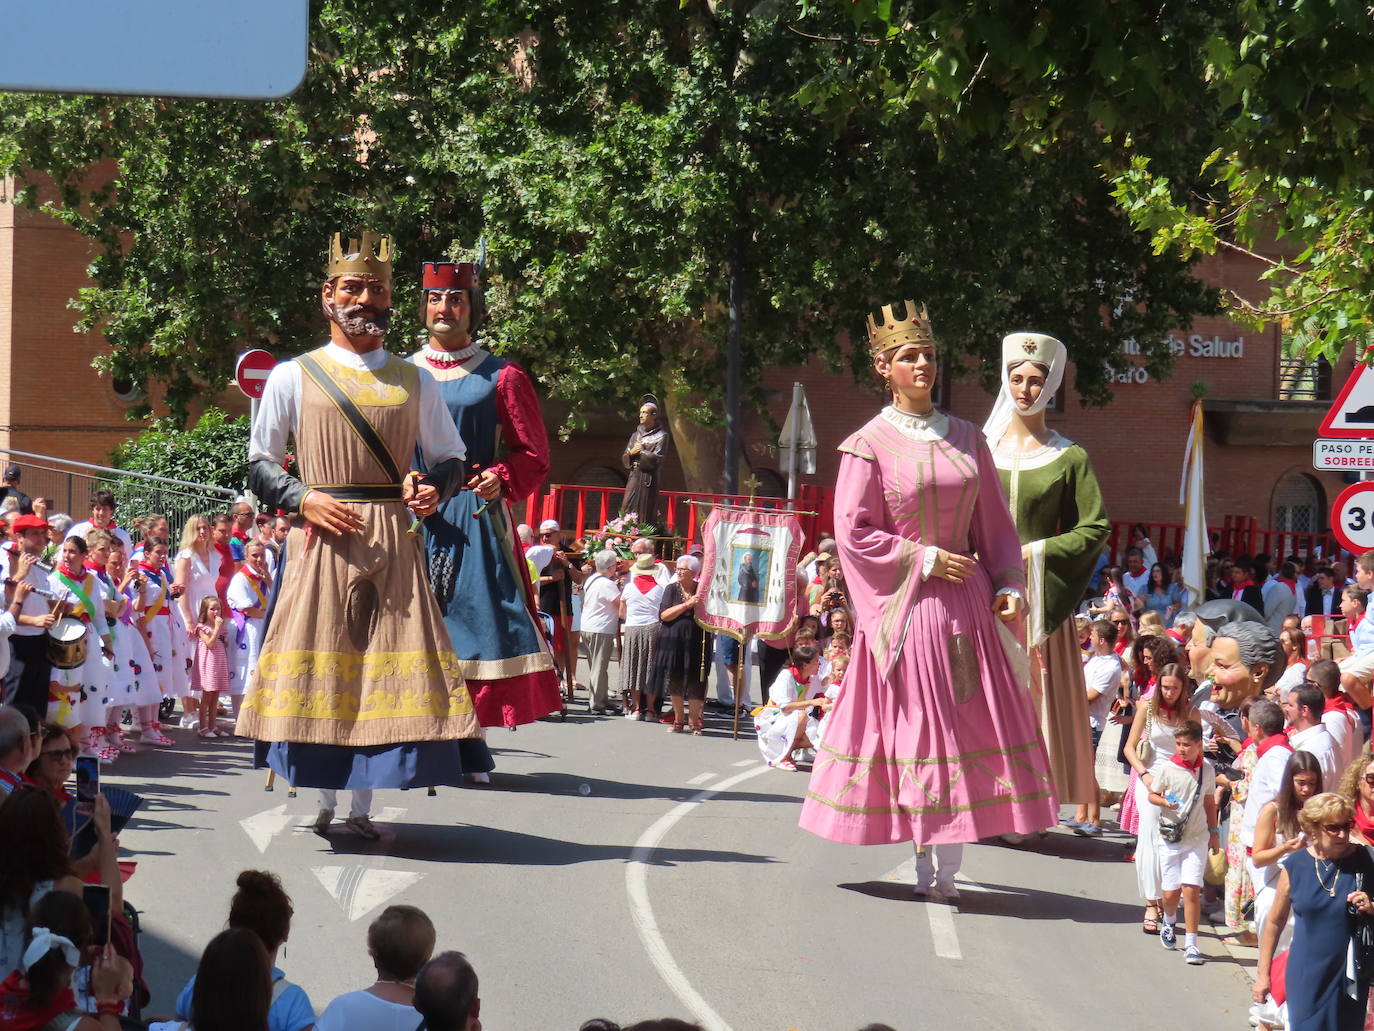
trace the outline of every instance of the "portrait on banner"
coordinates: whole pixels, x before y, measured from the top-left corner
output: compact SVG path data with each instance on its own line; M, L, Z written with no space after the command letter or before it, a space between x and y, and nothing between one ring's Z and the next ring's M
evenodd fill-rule
M702 587L696 613L697 620L704 628L738 638L747 633L770 638L788 635L795 626L797 590L795 571L803 536L795 516L792 512L715 508L703 528Z

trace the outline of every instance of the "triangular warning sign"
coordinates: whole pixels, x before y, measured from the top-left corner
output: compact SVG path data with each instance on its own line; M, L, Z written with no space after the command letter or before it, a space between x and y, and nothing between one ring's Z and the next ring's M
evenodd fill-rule
M1338 395L1319 425L1318 436L1325 438L1374 438L1374 375L1370 375L1371 365L1359 361L1343 385Z

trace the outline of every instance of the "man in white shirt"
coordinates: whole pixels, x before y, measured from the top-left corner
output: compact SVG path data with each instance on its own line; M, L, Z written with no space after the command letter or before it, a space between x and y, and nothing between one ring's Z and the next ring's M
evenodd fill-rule
M581 634L587 648L589 667L589 709L593 714L602 715L608 713L609 695L609 663L614 652L619 629L620 588L612 577L618 560L615 552L608 549L597 553L593 559L595 571L583 581L582 590L583 601L581 625Z
M87 532L92 529L104 530L119 538L123 543L127 553L132 553L133 545L127 532L115 524L114 515L117 503L113 494L107 490L97 490L91 495L90 502L91 515L89 519L75 524L66 532L65 537L78 536L84 540Z
M1321 721L1336 744L1340 770L1344 770L1358 755L1363 746L1364 732L1355 707L1341 691L1341 674L1337 663L1329 659L1323 659L1312 663L1306 673L1306 682L1321 690L1324 701ZM1336 787L1324 783L1323 790Z
M1324 790L1337 788L1340 775L1344 770L1336 743L1322 721L1324 702L1323 694L1317 687L1306 684L1290 691L1280 702L1289 725L1288 740L1293 749L1306 751L1316 758L1322 772Z
M1148 592L1149 567L1145 565L1142 548L1136 547L1129 547L1126 552L1126 565L1122 575L1123 582L1134 598L1141 598Z
M1089 637L1092 653L1085 661L1083 670L1087 696L1092 745L1095 750L1102 734L1109 725L1112 706L1119 694L1123 666L1114 649L1118 634L1116 628L1109 620L1101 619L1093 622ZM1083 836L1096 837L1101 835L1099 798L1095 796L1092 801L1078 805L1074 819L1062 821L1075 832Z
M674 572L663 563L658 561L655 556L654 542L649 538L639 537L630 545L630 553L636 558L643 555L650 556L654 562L653 575L658 584L665 586L674 580Z
M1356 586L1347 586L1341 590L1340 613L1346 620L1351 653L1340 660L1341 687L1357 706L1368 708L1374 699L1370 686L1374 673L1374 622L1367 618L1368 591Z

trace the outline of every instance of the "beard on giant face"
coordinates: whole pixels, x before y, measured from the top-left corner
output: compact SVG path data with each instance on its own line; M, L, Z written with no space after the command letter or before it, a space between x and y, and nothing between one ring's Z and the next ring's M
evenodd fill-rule
M392 316L391 308L380 309L373 306L360 304L344 305L336 305L322 300L322 306L325 316L340 327L348 337L381 337L388 331Z

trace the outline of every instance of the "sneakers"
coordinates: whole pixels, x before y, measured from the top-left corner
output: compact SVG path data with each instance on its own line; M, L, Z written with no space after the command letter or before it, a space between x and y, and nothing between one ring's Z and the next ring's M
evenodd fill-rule
M1073 827L1074 833L1080 836L1089 837L1100 837L1103 833L1100 826L1085 822L1079 823Z
M1167 950L1172 950L1176 947L1177 941L1176 926L1166 923L1161 926L1159 934L1162 947Z
M1186 962L1190 965L1201 965L1206 961L1197 946L1191 946L1186 949L1185 954Z
M467 775L470 783L480 785L489 785L491 782L489 774L485 772L473 772Z
M313 829L316 834L324 835L327 834L334 819L334 810L321 807L313 824Z
M380 834L372 824L368 816L350 816L344 821L345 825L361 837L368 840L376 840L380 838Z

